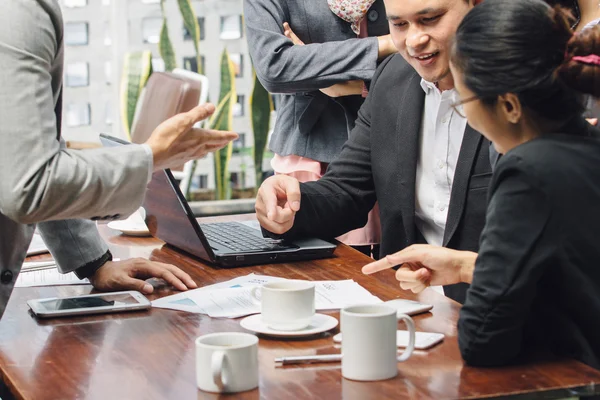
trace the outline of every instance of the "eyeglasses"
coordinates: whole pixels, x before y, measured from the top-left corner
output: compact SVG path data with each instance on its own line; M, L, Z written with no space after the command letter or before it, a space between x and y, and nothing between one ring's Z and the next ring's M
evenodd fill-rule
M478 96L473 96L455 103L451 105L452 109L460 116L463 118L467 117L461 112L460 107L466 103L474 101L480 99Z

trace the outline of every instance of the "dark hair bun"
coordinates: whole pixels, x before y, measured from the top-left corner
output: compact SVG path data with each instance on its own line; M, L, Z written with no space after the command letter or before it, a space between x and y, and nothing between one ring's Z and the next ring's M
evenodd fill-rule
M595 25L580 32L572 36L566 47L565 60L559 67L557 71L561 79L568 85L574 89L582 93L589 94L595 97L600 97L600 65L574 60L572 58L578 56L600 55L600 25Z

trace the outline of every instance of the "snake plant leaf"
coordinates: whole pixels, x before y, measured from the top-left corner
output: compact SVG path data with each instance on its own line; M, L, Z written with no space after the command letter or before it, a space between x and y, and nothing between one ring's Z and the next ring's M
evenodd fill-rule
M225 130L229 131L232 130L233 120L233 107L237 101L237 97L235 85L235 74L233 64L226 49L224 49L221 58L221 75L219 105L228 104L223 106L223 115L219 125L215 125L214 129ZM224 148L215 153L215 166L216 192L218 200L225 200L231 198L231 194L229 164L231 159L233 147L231 142Z
M273 109L273 104L272 97L262 85L258 79L253 68L253 88L250 100L250 116L252 125L254 141L253 152L256 180L256 191L262 182L263 172L262 165L270 127L270 116Z
M214 154L215 163L216 193L216 199L221 200L227 199L230 195L229 174L229 161L231 158L233 147L231 141L228 145ZM213 115L209 121L209 129L230 130L232 106L231 99L231 92L224 97L218 105Z
M169 34L166 16L164 9L164 0L161 0L161 7L163 19L158 46L160 55L164 62L166 71L171 71L177 67L175 52L172 43L170 39Z
M125 54L121 82L121 115L123 128L126 133L130 141L131 139L131 130L138 100L145 85L152 72L152 67L151 63L152 55L150 51L144 51L142 52L131 52Z
M203 75L202 66L200 52L199 48L200 42L200 28L198 22L198 20L191 2L191 0L177 0L178 2L179 9L183 19L184 25L190 35L195 49L197 61L197 72Z

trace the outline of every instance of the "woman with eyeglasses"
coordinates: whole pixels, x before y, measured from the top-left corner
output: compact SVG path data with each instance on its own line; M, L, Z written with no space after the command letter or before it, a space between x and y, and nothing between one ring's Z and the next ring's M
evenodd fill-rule
M571 24L572 29L576 32L600 24L600 0L546 0L547 3L552 6L560 6L568 8L571 12L574 18Z
M459 347L468 365L495 366L519 361L522 356L539 347L559 355L576 359L600 369L600 182L600 132L582 117L582 94L600 95L600 27L594 27L573 35L569 15L559 8L552 8L540 0L487 0L469 12L458 29L452 53L451 66L456 88L462 100L457 108L466 115L470 125L490 140L502 156L497 164L489 191L486 224L481 236L479 254L425 245L416 245L364 267L363 272L369 273L402 264L396 275L403 289L419 292L428 286L461 282L471 283L458 323Z

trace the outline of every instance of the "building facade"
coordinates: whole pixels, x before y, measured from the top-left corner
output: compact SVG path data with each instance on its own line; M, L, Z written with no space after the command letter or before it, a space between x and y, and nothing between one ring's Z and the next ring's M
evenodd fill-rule
M160 57L158 44L163 18L159 0L60 0L63 11L65 27L65 65L63 135L66 140L93 142L98 142L98 134L102 132L125 138L120 115L121 88L120 83L124 55L128 52L148 50L153 54L153 71L164 71L164 63ZM249 98L252 88L252 69L243 27L242 0L193 0L192 3L199 21L201 33L200 50L202 57L202 69L209 80L209 99L216 103L219 95L220 69L220 57L223 50L227 49L236 68L236 87L238 102L234 109L233 129L241 136L234 144L234 154L230 164L232 187L237 188L251 187L255 185L253 161L249 152L241 149L252 147L253 141L249 112ZM196 69L196 56L194 46L184 25L176 0L165 0L164 4L170 39L173 45L178 68ZM197 188L214 188L214 173L212 155L199 161L195 182ZM268 159L263 166L268 167Z

